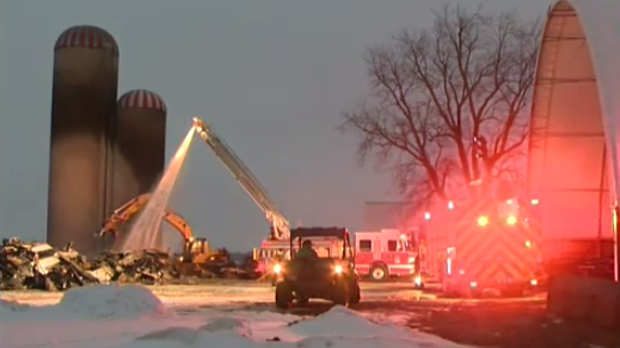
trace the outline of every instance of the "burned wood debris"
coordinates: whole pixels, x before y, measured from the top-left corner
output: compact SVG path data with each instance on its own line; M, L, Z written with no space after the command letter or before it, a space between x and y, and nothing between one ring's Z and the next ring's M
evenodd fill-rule
M53 291L91 284L116 282L121 283L139 283L152 285L170 283L192 283L201 278L251 278L249 272L241 269L233 262L226 258L203 264L185 262L169 253L156 250L144 250L133 252L118 252L106 251L95 258L89 259L74 249L69 245L62 249L57 249L45 243L25 243L16 238L3 240L0 250L0 289L5 290L38 289Z

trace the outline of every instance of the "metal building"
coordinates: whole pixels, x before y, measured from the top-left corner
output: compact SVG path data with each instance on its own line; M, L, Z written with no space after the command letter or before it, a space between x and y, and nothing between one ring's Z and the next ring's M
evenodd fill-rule
M96 251L98 243L93 234L99 229L107 212L111 190L110 183L111 133L116 107L119 49L113 37L103 29L92 26L74 26L64 31L57 39L54 50L54 65L49 178L48 215L48 242L55 246L62 246L71 241L75 243L75 247L82 252L91 253Z
M115 151L113 189L113 205L115 209L137 195L152 191L163 173L165 162L166 106L162 98L154 92L142 89L138 89L127 92L118 101L118 115L115 130Z

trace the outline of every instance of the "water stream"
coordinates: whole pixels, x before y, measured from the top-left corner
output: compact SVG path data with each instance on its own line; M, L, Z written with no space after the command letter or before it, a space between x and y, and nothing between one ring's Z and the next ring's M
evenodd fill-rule
M139 215L135 223L129 232L121 247L121 251L127 251L157 248L162 247L158 244L161 239L161 226L170 196L187 154L196 128L192 127L179 147L174 157L168 166L161 180L152 194L150 200Z

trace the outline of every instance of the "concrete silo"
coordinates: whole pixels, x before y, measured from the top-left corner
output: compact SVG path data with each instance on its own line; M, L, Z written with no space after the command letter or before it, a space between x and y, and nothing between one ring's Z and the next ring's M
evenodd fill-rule
M153 191L162 175L165 167L166 105L160 96L153 92L142 89L136 89L128 92L121 96L118 102L117 119L115 130L115 144L113 190L113 207L117 208L135 196ZM157 243L161 246L162 240Z
M109 208L111 169L111 131L113 130L116 107L119 49L113 37L103 29L92 26L75 26L64 31L57 39L54 50L54 64L48 208L48 241L54 246L62 246L72 240L78 250L87 253L94 252L99 244L94 235L101 225Z
M113 191L113 207L117 208L135 196L152 191L163 173L165 162L166 111L166 105L160 96L153 92L142 89L136 89L128 92L121 96L118 102L117 121L115 129L115 145Z

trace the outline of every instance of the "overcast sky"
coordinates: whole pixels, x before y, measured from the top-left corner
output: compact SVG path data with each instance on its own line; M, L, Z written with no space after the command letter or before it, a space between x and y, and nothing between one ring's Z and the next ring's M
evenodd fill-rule
M102 27L114 36L120 47L119 95L133 88L148 88L161 95L168 106L167 157L171 156L189 128L192 116L199 115L211 122L262 182L276 203L293 224L345 226L354 231L360 226L363 203L369 200L383 200L395 198L388 175L377 173L371 164L360 169L355 158L356 139L351 135L342 136L335 128L340 122L340 112L361 98L366 88L365 69L362 56L367 45L388 40L391 34L404 27L429 25L432 9L442 4L436 0L239 0L216 1L108 0L104 1L68 0L1 0L0 9L0 236L44 240L46 232L47 191L52 79L53 47L56 39L63 30L73 25L88 24ZM259 244L269 231L263 215L206 146L196 138L169 205L187 219L197 235L208 237L214 245L236 250L248 249ZM526 16L544 15L550 0L486 0L493 9L516 9ZM479 1L457 1L468 6L475 6Z

